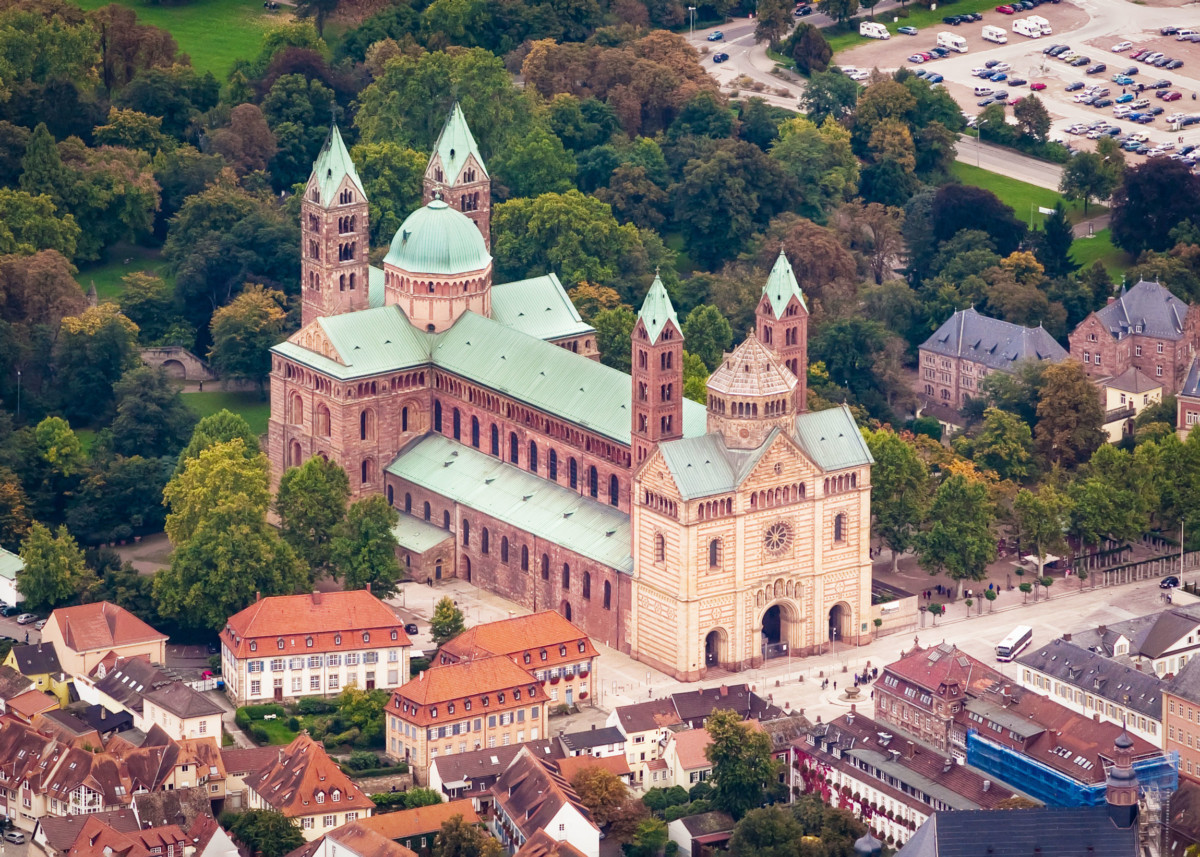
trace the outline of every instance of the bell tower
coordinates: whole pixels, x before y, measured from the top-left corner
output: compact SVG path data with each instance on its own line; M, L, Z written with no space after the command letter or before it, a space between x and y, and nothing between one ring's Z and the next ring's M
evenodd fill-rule
M1109 817L1118 828L1130 828L1136 820L1138 813L1139 783L1132 761L1132 750L1134 743L1126 731L1122 731L1114 741L1114 760L1107 773L1105 799Z
M799 382L795 390L795 405L797 412L806 412L807 378L807 335L808 313L803 295L789 261L781 248L779 255L765 284L756 311L756 335L763 346L774 353Z
M314 164L301 204L302 256L302 324L306 325L317 318L369 308L368 253L369 249L368 206L366 193L335 123Z
M633 465L635 469L647 458L657 443L682 438L683 398L683 335L669 296L660 278L656 275L644 301L632 334L632 443Z
M427 204L434 199L440 199L472 220L484 238L485 249L490 250L490 218L491 186L490 177L459 103L455 102L436 142L423 179L423 203Z

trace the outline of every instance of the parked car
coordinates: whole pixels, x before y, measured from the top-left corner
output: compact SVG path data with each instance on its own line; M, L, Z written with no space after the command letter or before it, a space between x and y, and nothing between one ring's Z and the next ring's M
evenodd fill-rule
M1049 55L1053 50L1057 48L1061 48L1065 49L1066 46L1055 44L1051 44L1042 49L1042 53L1045 55Z
M35 614L29 613L23 613L17 617L16 622L20 625L27 625L35 622L39 619Z
M1165 55L1161 52L1152 52L1141 58L1141 61L1147 63L1152 63L1163 57Z
M1140 61L1144 57L1148 55L1151 51L1148 49L1144 49L1134 52L1130 57L1131 59Z
M811 6L803 6L796 9L794 13L795 17L804 17L812 14L813 10Z
M1113 105L1113 100L1110 98L1100 98L1092 104L1093 107L1100 108L1104 108L1109 107Z
M990 96L984 98L977 101L977 106L982 107L986 107L996 103L996 99Z
M1152 117L1164 114L1165 110L1162 106L1153 106L1147 109L1146 113ZM1195 147L1184 147L1190 150ZM1182 153L1187 154L1187 151Z
M959 26L962 22L962 18L959 16L946 16L942 18L943 23L954 26Z
M1001 14L1010 15L1014 14L1015 11L1012 6L1008 5L1000 5L995 8L995 11Z
M723 31L718 30L711 33L707 38L708 41L713 42L722 40L724 37Z
M1164 589L1176 588L1180 585L1180 581L1178 577L1173 575L1169 575L1161 580L1159 586Z
M1160 68L1165 68L1173 62L1176 62L1172 57L1165 56L1157 60L1152 64Z
M1002 72L997 72L990 77L990 81L997 82L1005 81L1008 75Z
M944 78L941 74L931 73L925 79L931 84L935 84L943 82Z
M1072 92L1077 91L1084 88L1084 83L1080 81L1076 81L1069 84L1065 87L1065 92Z
M1167 36L1174 35L1179 32L1179 28L1174 26L1166 26L1160 29L1160 35Z
M1171 88L1173 82L1169 79L1160 79L1151 84L1149 88L1158 90Z
M1054 47L1049 52L1049 56L1058 57L1070 50L1068 45L1059 45Z
M0 616L8 618L19 615L21 611L19 607L8 605L6 605L2 608L0 608Z
M26 840L24 833L16 830L6 830L2 835L3 840L6 842L16 844L25 844Z
M995 59L990 59L992 60L987 60L984 64L985 67L989 69L994 69L998 64L999 66L1000 61Z
M418 626L414 623L407 623L404 627L405 633L411 636L416 636L419 632Z
M1171 90L1163 93L1161 97L1163 101L1171 102L1179 100L1183 97L1180 92ZM1191 124L1185 122L1185 124Z
M1122 41L1112 47L1111 50L1118 53L1123 52L1132 48L1132 43L1129 41Z
M1115 100L1117 104L1123 104L1128 103L1133 101L1135 97L1132 93L1124 93L1123 95L1117 96Z
M729 55L723 52L719 52L713 55L713 63L721 63L726 61L729 59Z
M999 72L1007 72L1011 70L1011 66L1007 63L1001 62L993 67L993 70Z
M1168 69L1173 70L1184 67L1184 60L1175 59L1163 66Z
M897 32L901 34L912 36L918 35L918 31L917 28L909 26L903 26L898 28Z
M1105 63L1097 63L1090 66L1086 69L1086 74L1092 75L1102 73L1108 69Z
M1123 74L1118 74L1113 76L1113 82L1122 86L1128 86L1133 84L1133 79Z
M1030 89L1033 91L1038 91L1045 90L1048 86L1043 82L1038 81L1030 84Z
M946 49L941 47L935 47L930 49L928 53L937 58L942 58L946 56L950 52Z
M44 619L41 619L35 622L33 626L36 630L41 631L45 626L48 620Z
M1027 84L1026 80L1022 78L1017 77L1015 78L1010 78L1007 82L1008 86L1013 87L1022 86Z
M1085 66L1091 62L1090 57L1084 56L1080 56L1073 61L1069 64L1073 67L1080 67Z
M1124 69L1121 73L1128 76L1135 76L1139 74L1140 70L1138 66L1131 66Z

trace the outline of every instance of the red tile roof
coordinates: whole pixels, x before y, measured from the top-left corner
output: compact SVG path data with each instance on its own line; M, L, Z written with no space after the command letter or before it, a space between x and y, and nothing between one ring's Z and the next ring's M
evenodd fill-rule
M225 771L230 775L242 775L261 770L278 761L279 751L278 747L266 746L264 747L238 748L234 747L221 748L220 753Z
M388 711L411 723L426 725L443 722L452 722L487 711L506 710L530 704L548 702L544 692L531 674L503 656L494 656L433 667L395 691L387 707Z
M360 857L417 857L416 853L404 846L385 837L365 826L367 819L344 825L328 834L325 838L336 842Z
M707 758L705 750L711 743L711 738L705 728L681 731L673 733L668 741L675 745L675 754L681 766L686 770L699 770L711 767L712 763Z
M545 830L537 830L516 853L513 857L584 857L583 853L568 842L554 840Z
M290 817L312 815L323 811L373 809L375 804L341 770L321 746L306 734L301 734L283 750L272 765L245 778L246 785L254 790L268 805ZM338 791L338 800L334 800L334 791Z
M435 833L441 829L442 824L460 815L466 823L475 824L480 822L471 799L459 800L373 816L356 822L358 825L374 831L391 840L404 840L416 835Z
M525 749L514 760L492 787L497 807L527 838L547 826L564 807L571 806L586 821L594 826L589 810L583 806L578 795L558 772Z
M263 598L231 617L220 636L238 659L256 656L267 657L280 652L287 654L310 653L412 645L401 624L389 607L365 589Z
M545 611L480 625L468 629L442 647L440 653L445 661L466 659L489 655L505 655L530 669L541 669L598 657L598 652L586 634L556 611Z
M36 714L59 707L59 702L57 698L49 694L35 689L31 689L6 701L5 706L8 713L13 714L29 722Z
M48 623L57 623L66 646L78 652L112 649L147 642L164 641L169 638L123 608L106 601L57 609L52 613Z
M552 764L557 767L560 774L568 782L573 782L581 771L592 768L599 768L607 771L619 777L628 776L631 772L625 754L599 757L587 755L569 756L547 764Z

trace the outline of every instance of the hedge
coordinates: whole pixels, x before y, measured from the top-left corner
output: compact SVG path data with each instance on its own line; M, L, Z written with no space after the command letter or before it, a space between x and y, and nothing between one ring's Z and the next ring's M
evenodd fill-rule
M409 766L405 763L401 763L395 766L374 768L359 770L352 769L345 765L340 766L342 771L352 778L356 779L380 776L385 776L400 775L409 773Z

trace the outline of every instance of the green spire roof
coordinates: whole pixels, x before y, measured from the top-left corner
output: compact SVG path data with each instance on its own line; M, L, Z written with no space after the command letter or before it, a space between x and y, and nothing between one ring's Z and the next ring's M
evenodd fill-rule
M331 127L329 134L314 164L313 170L320 192L320 201L323 206L331 205L344 178L348 176L365 199L366 193L335 122Z
M773 312L776 318L781 318L787 305L794 294L799 300L801 305L807 309L801 289L797 281L793 270L782 248L777 259L764 286L763 293L767 295Z
M491 261L479 229L473 221L441 200L436 199L409 215L394 236L384 263L410 273L452 275L477 271L488 267Z
M445 178L445 184L451 186L455 185L462 169L470 155L474 156L485 178L489 176L486 167L458 102L455 102L435 144L434 151L440 158Z
M651 343L655 343L668 321L672 322L678 330L679 326L678 319L669 296L659 276L657 275L647 293L640 311L639 316L644 323Z

